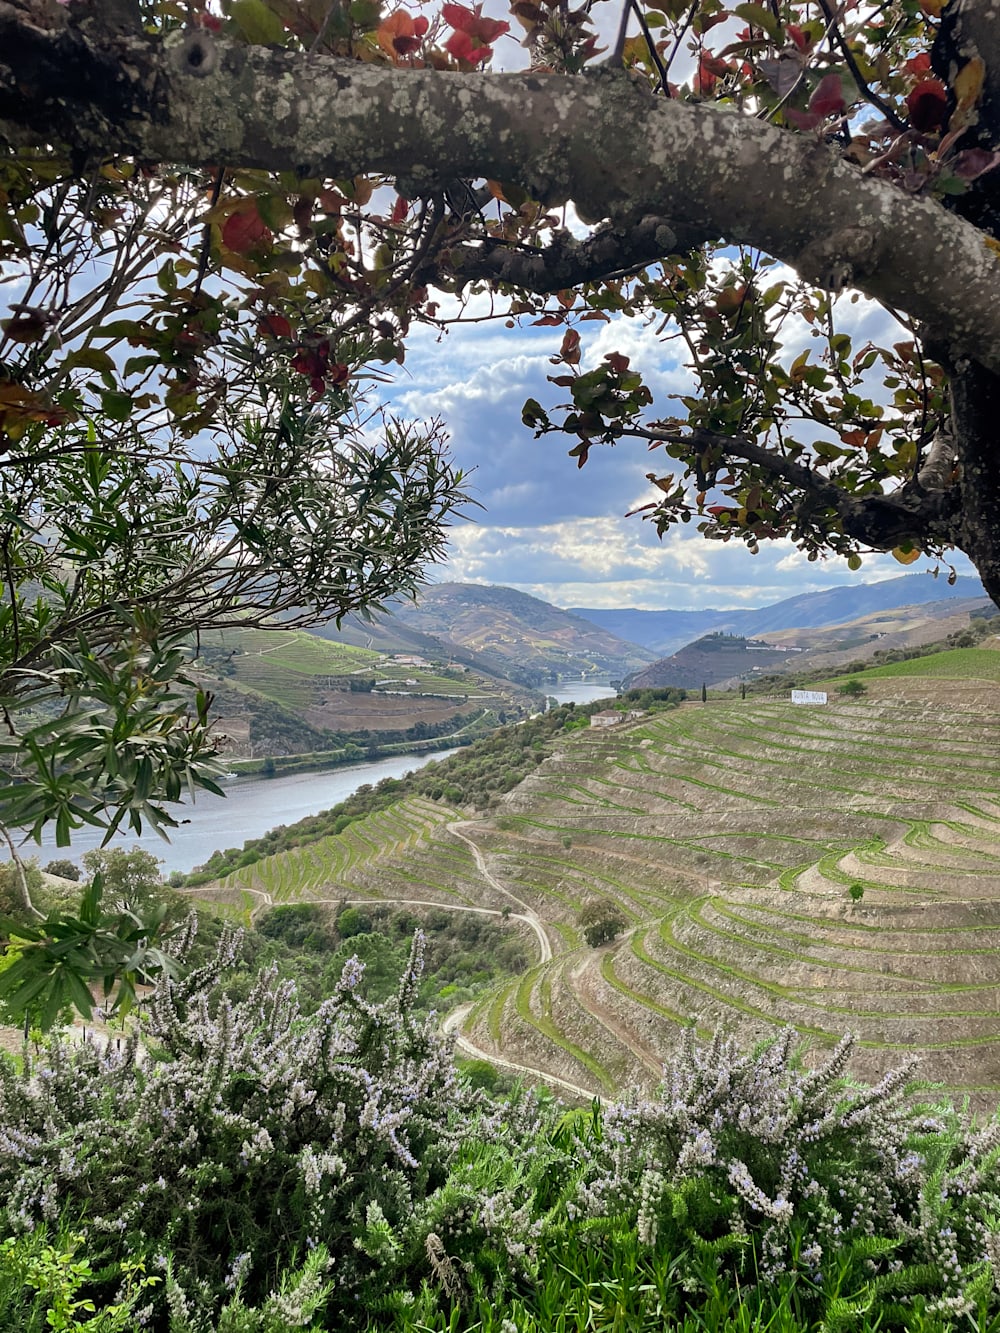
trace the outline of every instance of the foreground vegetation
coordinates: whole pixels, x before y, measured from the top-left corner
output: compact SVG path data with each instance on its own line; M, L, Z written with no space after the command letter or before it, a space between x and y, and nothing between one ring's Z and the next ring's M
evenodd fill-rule
M0 1223L0 1321L7 1333L34 1333L45 1328L239 1333L347 1329L410 1333L552 1333L556 1330L731 1329L1000 1329L997 1291L1000 1121L976 1129L945 1105L914 1104L906 1065L865 1090L844 1081L849 1040L812 1072L797 1066L792 1033L749 1054L720 1039L701 1047L690 1033L654 1096L572 1110L530 1091L493 1101L458 1073L436 1023L414 1012L423 940L417 935L406 971L388 1000L370 1001L361 964L349 962L331 996L306 1017L292 986L265 972L243 999L232 998L223 975L236 943L224 938L216 961L159 988L148 1005L140 1053L133 1038L121 1052L56 1038L40 1058L0 1062Z

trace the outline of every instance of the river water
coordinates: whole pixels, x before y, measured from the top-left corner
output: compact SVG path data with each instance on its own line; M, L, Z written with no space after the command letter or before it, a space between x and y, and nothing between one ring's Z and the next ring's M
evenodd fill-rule
M187 871L205 862L214 850L237 847L278 825L289 824L340 803L365 783L374 784L386 777L399 777L456 752L453 748L422 755L404 755L350 765L321 772L308 772L270 778L236 777L225 782L226 797L200 792L195 803L167 807L175 818L184 818L184 825L171 832L169 844L153 832L117 837L111 845L129 850L139 846L162 860L162 872ZM57 848L53 832L45 837L40 851L32 841L22 845L23 855L37 854L42 865L56 857L78 860L82 853L100 845L101 831L85 827L74 832L70 848Z
M555 698L560 704L569 702L590 703L601 699L617 697L608 680L595 680L591 678L574 679L562 678L558 687L543 687L547 696Z
M248 839L259 837L273 827L290 824L338 804L366 783L374 784L386 777L397 777L456 752L444 750L423 755L406 755L355 764L320 772L308 772L270 778L236 777L226 782L224 799L202 791L195 802L169 808L176 818L184 818L183 826L171 832L169 843L152 832L115 838L112 845L130 850L139 846L160 859L164 875L176 870L186 872L208 860L214 850L239 847ZM70 848L57 848L52 831L43 838L41 850L31 841L21 847L24 855L37 855L43 865L51 859L64 857L78 861L82 853L100 845L102 832L85 827L74 832ZM558 687L547 688L545 693L561 702L587 703L615 695L607 681L562 679Z

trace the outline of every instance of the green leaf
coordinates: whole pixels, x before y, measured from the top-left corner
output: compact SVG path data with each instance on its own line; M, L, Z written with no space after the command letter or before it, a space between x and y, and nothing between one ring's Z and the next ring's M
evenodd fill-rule
M283 24L274 12L261 0L232 0L228 7L228 12L243 36L249 43L257 45L281 45L285 38L285 29Z
M780 41L781 35L781 27L780 23L771 12L760 5L752 3L742 3L734 7L733 13L751 25L760 28L775 41Z
M123 392L113 391L104 391L101 395L102 410L111 420L123 423L130 418L133 410L133 400L131 395Z
M114 373L116 369L114 361L107 352L93 347L85 347L70 353L63 364L63 369L82 368L90 369L103 373Z

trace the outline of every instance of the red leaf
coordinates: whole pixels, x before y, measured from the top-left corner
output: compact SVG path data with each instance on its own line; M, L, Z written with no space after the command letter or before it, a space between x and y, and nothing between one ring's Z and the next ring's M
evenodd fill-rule
M480 43L490 45L499 37L509 32L510 26L506 21L495 20L483 15L481 11L482 7L478 3L472 11L461 4L447 3L442 8L442 15L449 26L466 33Z
M576 330L570 329L565 334L560 349L560 358L569 365L578 364L580 359L580 335Z
M786 26L786 32L800 53L807 53L811 48L815 39L811 33L805 33L802 28L797 25L789 22Z
M824 117L816 113L799 111L793 108L784 108L784 116L794 127L802 131L806 131L814 129L819 125L823 123Z
M476 15L465 6L455 3L447 3L442 6L441 13L446 23L453 28L464 31L470 23L474 21Z
M917 85L906 98L911 127L924 134L942 126L947 110L947 92L943 84L937 79L928 79Z
M258 325L258 330L261 336L276 338L289 338L293 335L290 323L286 317L276 314L270 314L262 317Z
M273 239L273 234L261 218L255 202L250 200L227 218L222 230L222 241L226 248L236 254L245 255L268 247Z
M472 9L458 3L445 3L441 11L446 23L456 30L445 43L445 49L455 58L473 64L484 63L492 54L492 43L511 29L509 23L489 18L481 13L482 6L478 4Z
M606 355L604 359L608 362L611 368L615 373L620 374L624 373L628 368L630 363L629 358L616 352Z
M391 216L391 222L397 225L403 222L407 215L409 207L409 202L400 195L394 205Z
M299 348L291 360L291 366L295 371L312 379L322 379L326 369L326 363L325 358L321 357L317 351L303 348Z
M931 60L928 52L922 52L904 63L904 70L909 73L920 76L930 73L931 67Z
M809 103L809 111L824 117L835 114L842 114L846 108L844 98L842 81L839 75L832 73L825 76L814 91Z
M724 77L731 71L731 67L727 62L707 51L702 54L700 65L702 69L718 77Z
M406 10L398 9L381 23L377 31L377 39L382 49L396 62L398 57L412 55L420 46L420 35L416 32L417 24ZM426 32L426 19L422 21Z
M456 59L472 64L483 63L492 56L492 48L488 46L477 47L468 33L464 31L455 31L444 44L445 49Z

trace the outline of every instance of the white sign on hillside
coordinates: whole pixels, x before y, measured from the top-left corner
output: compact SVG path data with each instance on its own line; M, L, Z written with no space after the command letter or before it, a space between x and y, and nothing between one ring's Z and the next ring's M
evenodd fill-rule
M827 692L821 691L798 690L793 689L791 692L791 702L794 704L826 704L828 700Z

